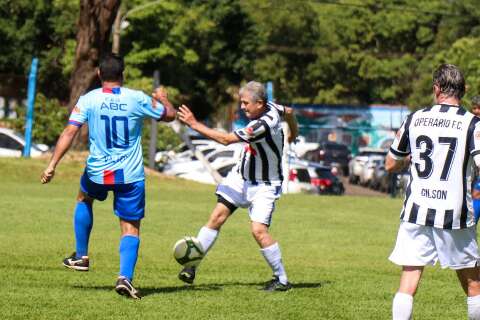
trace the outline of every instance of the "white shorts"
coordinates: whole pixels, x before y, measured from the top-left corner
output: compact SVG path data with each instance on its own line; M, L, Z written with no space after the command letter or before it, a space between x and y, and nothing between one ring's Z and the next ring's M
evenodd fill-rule
M216 194L226 200L231 206L228 207L237 207L248 208L249 212L250 220L264 224L268 226L271 224L272 215L275 208L275 201L281 196L281 186L267 185L261 183L254 185L244 180L237 172L231 171L218 187L217 186Z
M476 237L476 226L463 229L450 230L424 226L402 221L400 225L395 247L389 258L393 263L403 266L418 266L435 265L438 259L442 268L448 268L456 270L474 267L480 259Z

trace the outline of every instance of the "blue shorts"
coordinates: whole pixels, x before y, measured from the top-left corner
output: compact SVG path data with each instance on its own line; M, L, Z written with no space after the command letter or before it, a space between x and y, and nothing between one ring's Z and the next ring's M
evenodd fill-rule
M80 187L82 191L90 197L103 202L107 198L109 190L114 192L114 202L113 206L115 215L124 220L131 221L141 220L144 216L145 202L145 184L143 180L127 184L105 185L95 183L89 179L87 174L85 172L80 179Z

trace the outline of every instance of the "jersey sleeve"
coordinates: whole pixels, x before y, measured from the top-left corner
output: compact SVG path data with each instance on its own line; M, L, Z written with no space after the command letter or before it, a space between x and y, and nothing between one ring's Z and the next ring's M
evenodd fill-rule
M401 160L407 156L411 153L409 139L409 127L411 120L412 114L405 119L400 128L397 132L389 151L389 155L396 160Z
M233 132L241 139L246 142L254 142L263 139L267 134L278 122L273 117L267 114L256 120L251 121L246 127L239 129Z
M469 150L474 160L477 167L480 167L480 121L477 121L474 128L473 133L473 137L471 137L470 141ZM475 120L477 120L476 117Z
M69 118L68 124L80 127L88 120L88 108L89 106L87 100L88 100L86 96L81 96L72 111Z
M284 117L285 111L285 106L274 103L270 101L266 104L271 108L274 109L278 112L281 117Z
M166 108L161 103L157 101L155 105L155 107L152 103L153 99L142 92L140 93L139 94L139 98L138 109L140 114L145 117L150 117L155 119L159 122L163 117L166 111Z

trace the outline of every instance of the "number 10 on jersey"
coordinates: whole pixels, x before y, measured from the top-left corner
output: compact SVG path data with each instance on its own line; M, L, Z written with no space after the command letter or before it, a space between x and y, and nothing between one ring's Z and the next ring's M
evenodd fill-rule
M128 118L125 116L113 116L110 120L110 117L106 115L101 115L100 119L104 122L105 127L105 131L106 145L107 149L116 148L124 149L128 148L129 144L129 139ZM117 129L120 127L123 127L123 137L119 138Z

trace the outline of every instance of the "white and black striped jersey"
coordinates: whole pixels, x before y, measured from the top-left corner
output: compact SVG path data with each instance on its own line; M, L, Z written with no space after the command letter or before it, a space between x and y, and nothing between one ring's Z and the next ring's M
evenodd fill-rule
M475 165L480 165L480 119L461 107L442 104L416 111L408 116L397 133L389 153L393 158L398 160L410 155L411 161L409 171L410 177L400 218L404 221L422 225L445 229L461 229L475 225L473 214L471 195Z
M232 170L237 170L245 180L253 184L263 183L271 185L281 185L283 180L282 169L282 161L284 137L283 131L281 125L281 120L284 113L284 106L279 105L272 102L268 102L266 112L257 119L253 120L244 128L234 131L235 134L243 141L248 143L245 147L242 153L240 163Z

